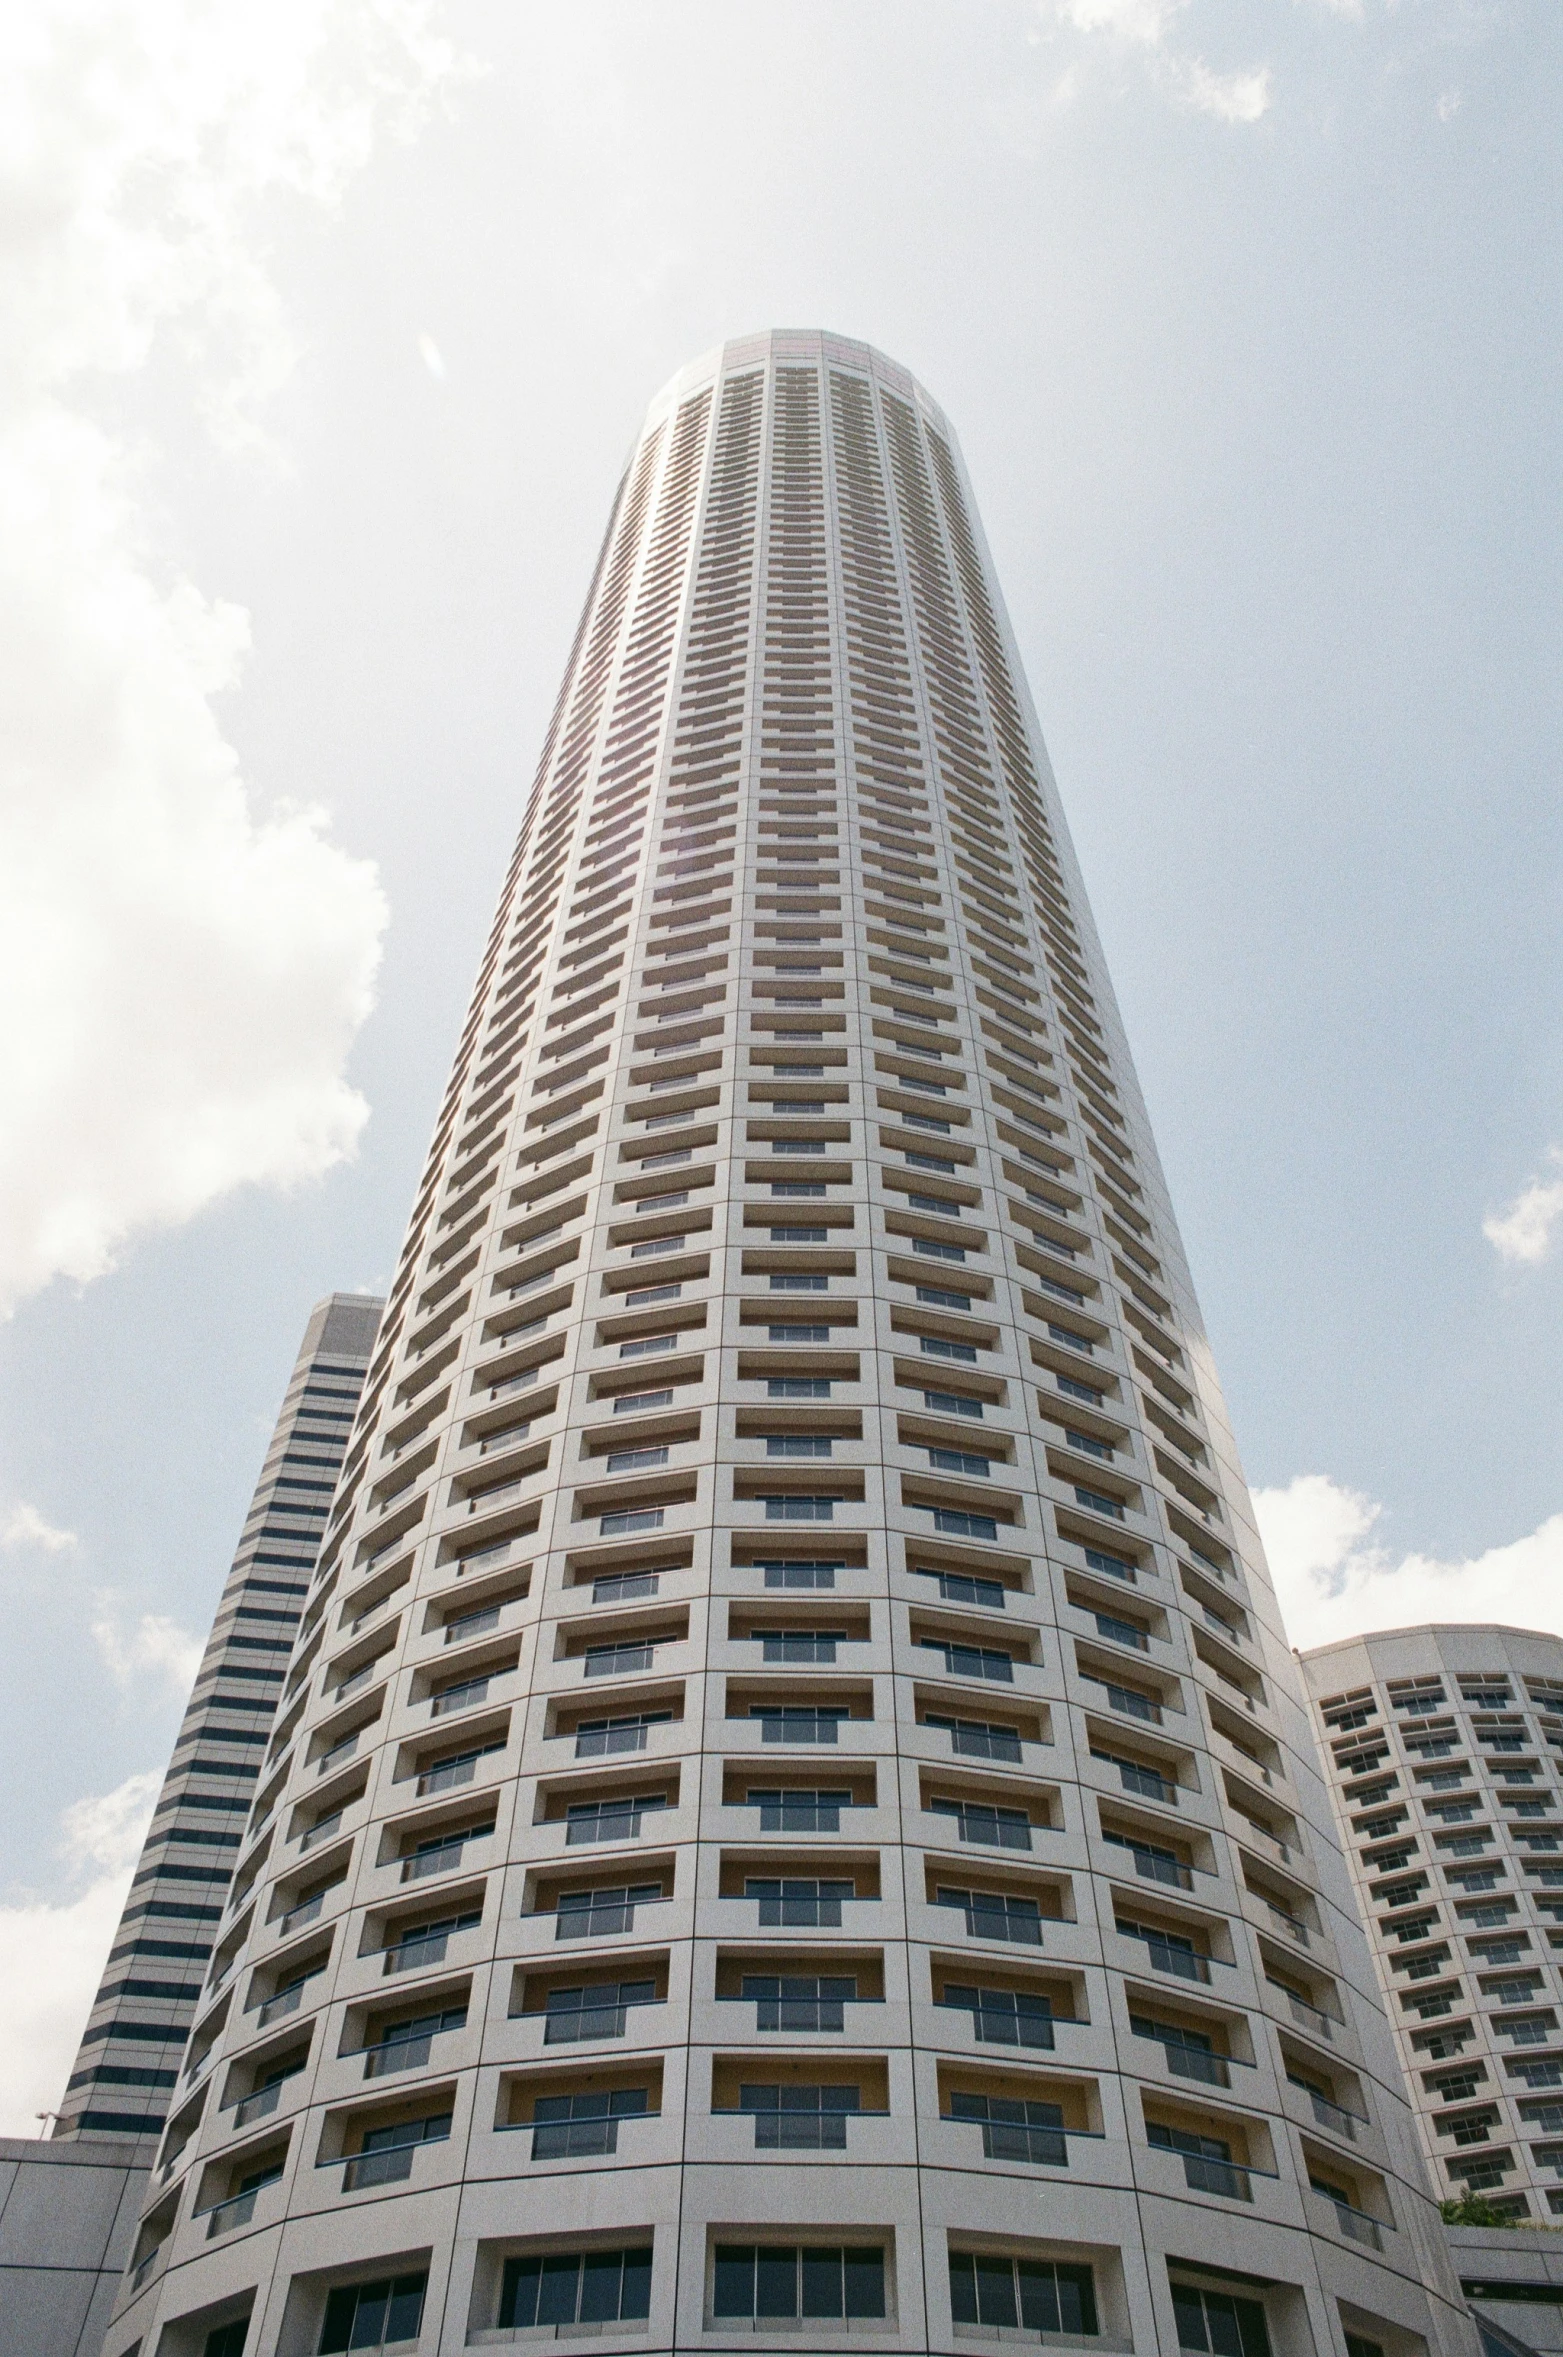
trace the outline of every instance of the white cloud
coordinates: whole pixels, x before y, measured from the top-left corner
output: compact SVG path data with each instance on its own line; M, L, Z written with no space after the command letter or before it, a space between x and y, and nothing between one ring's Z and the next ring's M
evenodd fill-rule
M1158 46L1173 18L1179 13L1187 0L1059 0L1058 12L1062 20L1080 32L1105 32L1123 40Z
M1450 122L1460 110L1463 102L1461 93L1456 89L1450 89L1441 93L1436 103L1436 113L1439 123Z
M62 1814L62 1851L70 1866L79 1871L92 1866L107 1874L127 1873L134 1867L144 1841L147 1825L163 1780L159 1771L147 1771L134 1775L106 1795L88 1797L70 1805Z
M1268 67L1219 74L1198 58L1173 53L1167 38L1189 0L1041 0L1042 16L1085 37L1103 39L1117 49L1143 53L1147 69L1176 102L1231 124L1252 124L1270 109L1273 79ZM1055 103L1074 99L1077 85L1070 68L1054 90Z
M189 1693L204 1653L204 1642L163 1614L142 1613L127 1632L122 1628L112 1597L104 1593L98 1597L98 1617L91 1623L91 1633L106 1666L118 1685L126 1688L145 1675L165 1678L181 1696Z
M79 1542L75 1533L49 1524L37 1508L28 1502L22 1501L0 1514L0 1548L38 1548L50 1553L67 1551L76 1547Z
M1218 75L1198 59L1186 61L1169 61L1167 72L1169 83L1186 105L1224 122L1246 124L1258 121L1270 108L1273 81L1269 68Z
M213 704L236 680L248 637L245 615L181 578L159 549L146 482L158 455L105 423L97 401L160 349L190 409L227 448L264 445L257 406L288 374L294 349L262 256L278 199L334 200L370 155L380 125L406 130L453 65L420 0L273 0L254 10L183 0L38 0L0 14L7 226L0 252L0 1087L0 1314L59 1274L82 1282L104 1272L134 1233L181 1220L245 1182L285 1186L317 1176L353 1150L368 1109L342 1076L351 1041L369 1010L386 910L373 869L332 846L314 809L254 810Z
M1506 1262L1522 1266L1535 1266L1550 1257L1554 1230L1563 1214L1563 1151L1554 1146L1548 1150L1548 1160L1561 1175L1531 1180L1504 1210L1483 1220L1482 1233Z
M1379 1629L1427 1623L1500 1623L1563 1634L1563 1514L1551 1516L1533 1533L1466 1559L1442 1560L1414 1553L1398 1556L1372 1538L1383 1508L1323 1475L1301 1475L1284 1487L1254 1492L1255 1507L1289 1640L1301 1650Z
M40 2132L39 2112L58 2107L118 1922L161 1777L151 1772L133 1776L111 1793L79 1801L63 1814L61 1851L73 1879L84 1886L60 1900L29 1896L0 1907L0 2017L7 2025L0 2047L0 2136L34 2136Z

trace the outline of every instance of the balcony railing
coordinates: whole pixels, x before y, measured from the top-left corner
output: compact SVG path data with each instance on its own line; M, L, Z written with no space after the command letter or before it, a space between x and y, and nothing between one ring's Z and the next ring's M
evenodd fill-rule
M1338 2017L1332 2016L1278 1983L1270 1982L1286 1999L1292 2017L1300 2026L1333 2043L1335 2026L1343 2026Z
M364 2050L365 2058L364 2077L371 2078L421 2067L431 2059L433 2032L413 2037L385 2039Z
M953 1752L966 1756L1020 1763L1023 1757L1021 1736L1016 1732L1004 1728L983 1727L975 1724L955 1722L949 1728Z
M451 1686L432 1696L430 1702L430 1717L437 1719L479 1704L487 1698L492 1678L503 1672L492 1672Z
M1365 2115L1356 2115L1310 2088L1305 2088L1313 2114L1318 2125L1351 2141L1356 2141L1358 2127L1368 2125Z
M842 1925L841 1897L828 1895L762 1896L758 1902L758 1923L761 1928L803 1927L838 1928Z
M1189 1891L1193 1889L1193 1870L1175 1858L1164 1858L1147 1849L1135 1847L1132 1851L1137 1876Z
M445 1628L444 1641L446 1645L480 1635L497 1626L503 1609L501 1605L495 1604L448 1621Z
M586 1729L576 1732L575 1753L576 1758L588 1758L626 1754L643 1750L647 1741L647 1725L642 1723L618 1727Z
M555 1911L555 1940L564 1940L611 1935L634 1929L637 1906L659 1902L661 1894L652 1890L643 1897L606 1901L580 1906L559 1906Z
M1231 2162L1184 2152L1182 2158L1186 2184L1191 2190L1219 2195L1226 2198L1252 2202L1251 2169Z
M844 1999L815 1996L756 1999L756 2030L762 2032L793 2032L820 2033L844 2031Z
M268 2185L277 2182L283 2173L280 2166L260 2181L206 2211L206 2236L210 2239L234 2230L252 2220L259 2193Z
M574 2008L550 2007L546 2014L543 2043L549 2045L624 2036L629 2008L624 2003L612 2002L594 2005L584 2004Z
M1174 2074L1215 2086L1230 2087L1231 2081L1228 2060L1216 2053L1180 2044L1169 2039L1161 2041L1168 2069Z
M491 1834L494 1828L490 1824L416 1851L401 1861L401 1881L407 1882L417 1881L441 1873L460 1868L467 1845Z
M343 2191L353 2191L407 2180L411 2175L414 2154L418 2146L408 2143L352 2157L344 2166Z
M167 2251L168 2237L165 2233L164 2239L155 2244L135 2266L131 2274L131 2287L138 2292Z
M1375 2251L1383 2251L1383 2222L1318 2186L1312 2188L1332 2208L1338 2230L1348 2238Z
M279 1990L262 2004L257 2015L257 2026L263 2028L299 2009L308 1982L319 1975L311 1975Z
M651 1642L617 1644L589 1650L583 1657L583 1674L588 1678L621 1675L649 1669L654 1665L655 1645Z
M939 2002L943 2008L965 2012L970 2019L977 2041L1050 2051L1055 2048L1055 2023L1072 2017L1055 2015L1047 2002L978 1991L975 2002L949 1994Z
M284 2087L295 2073L290 2073L255 2090L235 2107L232 2124L235 2129L245 2127L255 2120L269 2115L277 2109Z
M999 2160L1015 2160L1034 2165L1064 2168L1069 2165L1067 2137L1062 2130L990 2120L982 2123L984 2157Z

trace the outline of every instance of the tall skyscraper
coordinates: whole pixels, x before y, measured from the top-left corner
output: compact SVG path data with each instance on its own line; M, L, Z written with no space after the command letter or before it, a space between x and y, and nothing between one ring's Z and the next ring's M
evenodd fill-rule
M1128 1051L953 433L906 371L861 345L814 333L737 340L685 370L654 403L621 483L438 1123L107 2357L459 2348L587 2331L605 2349L965 2350L1017 2336L1083 2347L1401 2356L1467 2345L1388 2031Z
M1316 1649L1301 1656L1360 1905L1436 2190L1447 2199L1478 2192L1514 2218L1548 2222L1563 2215L1563 1804L1563 1641L1550 1635L1480 1624L1400 1629Z
M160 2132L218 1928L299 1616L314 1567L383 1304L366 1296L338 1294L319 1303L310 1317L186 1710L124 1912L54 2131L57 2137L105 2136L144 2141L148 2161Z

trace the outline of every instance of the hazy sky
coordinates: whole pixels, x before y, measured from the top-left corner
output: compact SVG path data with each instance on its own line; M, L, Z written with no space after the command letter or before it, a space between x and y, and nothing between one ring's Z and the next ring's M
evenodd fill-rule
M22 2063L0 2062L0 2128L53 2100L123 1885L123 1860L170 1736L306 1313L325 1290L384 1285L618 467L649 395L685 358L745 328L822 325L878 343L922 377L962 436L1089 882L1235 1417L1300 1638L1438 1613L1563 1627L1563 1031L1559 1017L1559 122L1563 11L1542 0L869 0L571 5L39 0L0 33L17 157L0 187L0 1288L0 1563L10 1675L0 1734L0 1979Z

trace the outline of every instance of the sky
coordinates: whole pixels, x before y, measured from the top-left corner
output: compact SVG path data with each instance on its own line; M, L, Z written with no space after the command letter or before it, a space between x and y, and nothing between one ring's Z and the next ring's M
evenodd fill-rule
M0 32L0 1563L9 1706L0 1722L0 2132L26 2132L60 2087L305 1317L326 1290L384 1287L619 465L650 395L686 358L749 328L820 325L877 343L920 375L961 435L1093 899L1295 1641L1439 1616L1563 1629L1563 1044L1559 996L1559 119L1563 13L1542 0L667 0L269 0L38 0Z

